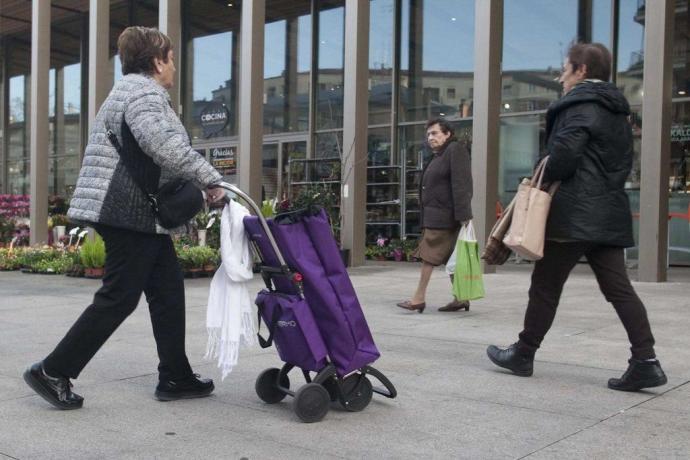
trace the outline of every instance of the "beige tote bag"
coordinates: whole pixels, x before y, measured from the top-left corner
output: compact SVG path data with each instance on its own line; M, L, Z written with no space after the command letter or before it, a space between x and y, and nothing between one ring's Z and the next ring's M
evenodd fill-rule
M547 191L541 189L544 172L548 157L547 155L537 166L532 179L524 179L518 188L513 209L512 219L509 230L503 240L504 244L525 259L535 261L542 258L545 238L545 229L552 198L560 182L554 182Z

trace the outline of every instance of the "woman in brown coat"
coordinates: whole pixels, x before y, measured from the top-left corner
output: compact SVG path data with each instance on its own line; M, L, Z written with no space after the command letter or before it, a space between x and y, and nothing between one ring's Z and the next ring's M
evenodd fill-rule
M423 261L418 287L411 299L397 304L401 308L422 313L426 307L425 299L427 287L434 267L445 264L453 252L460 227L472 218L471 204L472 192L472 181L469 151L466 146L458 142L449 123L443 119L432 119L426 123L426 141L434 154L423 170L420 191L421 225L423 230L421 239L415 255ZM462 308L469 309L469 303L455 300L439 310L444 311L456 311Z

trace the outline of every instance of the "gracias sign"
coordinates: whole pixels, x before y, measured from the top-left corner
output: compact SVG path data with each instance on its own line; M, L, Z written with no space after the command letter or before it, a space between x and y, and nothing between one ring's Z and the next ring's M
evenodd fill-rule
M200 124L203 130L204 137L209 137L222 131L227 125L229 121L229 113L227 107L222 103L213 101L207 104L201 112L200 117Z

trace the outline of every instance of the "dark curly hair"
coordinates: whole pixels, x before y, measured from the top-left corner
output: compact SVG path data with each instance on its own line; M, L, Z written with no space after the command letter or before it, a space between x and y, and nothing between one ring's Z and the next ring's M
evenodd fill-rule
M122 67L122 72L124 76L130 73L139 73L152 74L154 71L154 64L153 59L157 58L167 62L169 52L172 48L172 44L169 37L155 28L151 28L139 26L128 27L120 34L117 44Z

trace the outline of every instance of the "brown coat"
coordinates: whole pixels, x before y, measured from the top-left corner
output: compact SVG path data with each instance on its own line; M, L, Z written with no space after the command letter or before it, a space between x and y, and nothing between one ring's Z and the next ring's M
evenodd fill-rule
M461 222L472 219L471 201L473 190L470 157L467 147L455 140L451 140L442 151L434 154L432 158L423 170L420 193L421 223L422 228L449 229L459 228Z

